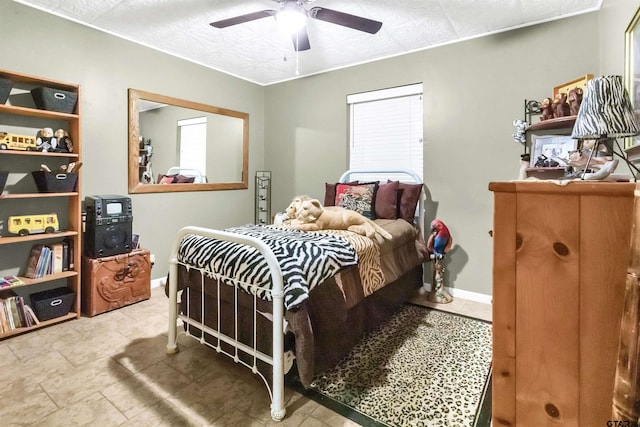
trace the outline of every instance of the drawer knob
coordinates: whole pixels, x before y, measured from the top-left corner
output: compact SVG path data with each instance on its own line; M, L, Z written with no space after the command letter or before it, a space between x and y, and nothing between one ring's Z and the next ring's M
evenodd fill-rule
M556 242L553 244L553 248L556 253L561 256L567 256L569 253L569 248L564 244L560 242Z
M553 418L557 418L561 415L557 407L551 403L547 403L545 406L545 410L548 415Z
M523 239L521 234L520 233L516 233L516 250L518 250L522 247L523 243Z

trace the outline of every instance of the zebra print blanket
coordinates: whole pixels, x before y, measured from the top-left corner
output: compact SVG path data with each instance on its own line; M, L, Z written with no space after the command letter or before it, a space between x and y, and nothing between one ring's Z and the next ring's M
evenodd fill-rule
M286 309L294 309L308 298L308 294L313 288L345 267L357 264L357 255L354 248L344 239L338 236L321 235L297 230L273 228L252 224L244 226L226 229L225 231L254 237L260 239L268 245L279 262L284 284L284 303ZM254 247L191 234L184 237L178 248L178 261L205 271L215 278L224 277L226 282L238 287L251 294L256 294L260 299L271 300L271 283L269 270L266 261Z

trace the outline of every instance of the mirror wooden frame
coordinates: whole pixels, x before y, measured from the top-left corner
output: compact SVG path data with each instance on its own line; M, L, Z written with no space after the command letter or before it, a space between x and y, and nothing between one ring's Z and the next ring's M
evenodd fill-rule
M129 194L198 191L248 189L248 157L249 135L249 114L241 112L170 97L134 89L128 89L128 96L129 103L128 110L129 139L128 164L128 188ZM139 105L140 100L151 101L164 104L216 114L243 119L243 149L241 182L190 183L158 184L152 183L141 183L139 177L139 146L140 142Z

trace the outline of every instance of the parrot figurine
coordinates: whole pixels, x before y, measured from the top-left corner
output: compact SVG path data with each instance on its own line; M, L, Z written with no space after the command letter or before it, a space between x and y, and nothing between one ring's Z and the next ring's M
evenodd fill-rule
M429 301L437 303L450 303L452 299L451 295L446 290L444 285L445 275L444 258L446 254L451 248L453 241L449 229L439 218L432 221L430 226L431 230L426 246L433 265L433 286L427 297Z
M427 248L429 252L434 255L436 259L442 259L452 246L453 240L447 227L440 219L436 219L431 222L431 233L427 242Z

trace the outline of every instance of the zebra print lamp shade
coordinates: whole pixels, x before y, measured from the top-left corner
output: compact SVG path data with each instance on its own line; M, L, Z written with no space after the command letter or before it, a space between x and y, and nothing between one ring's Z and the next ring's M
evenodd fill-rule
M575 139L593 139L626 137L640 134L640 127L635 115L628 95L624 87L622 76L600 76L589 81L577 116L571 136Z

